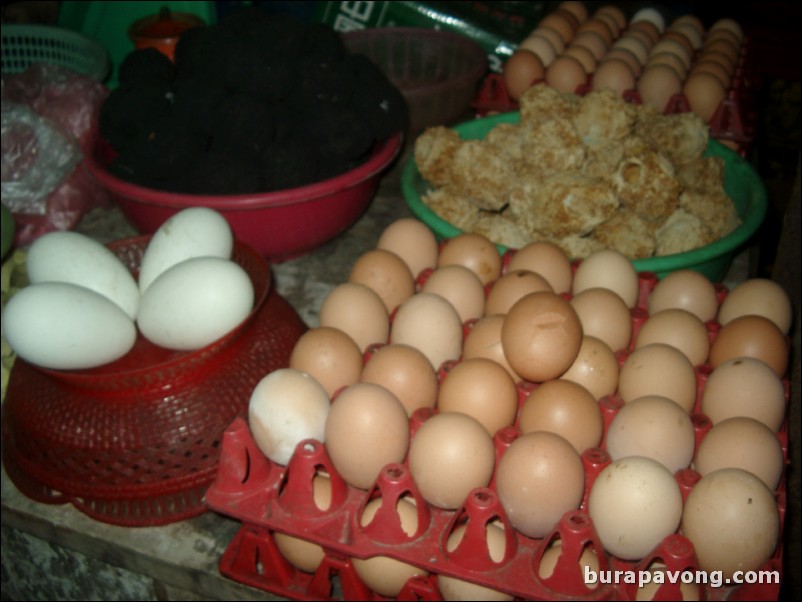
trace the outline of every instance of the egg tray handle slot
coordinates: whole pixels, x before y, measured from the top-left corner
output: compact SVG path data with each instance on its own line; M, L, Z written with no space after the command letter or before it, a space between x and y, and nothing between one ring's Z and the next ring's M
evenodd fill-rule
M298 599L319 598L320 591L309 591L316 579L326 580L319 573L336 574L342 579L350 579L351 569L349 559L383 555L424 568L432 574L451 576L528 599L552 599L556 593L538 581L533 564L543 541L526 538L509 528L510 538L509 552L501 562L493 562L475 541L467 541L450 552L446 548L446 540L456 525L466 525L466 531L475 533L494 518L506 522L495 492L486 488L478 488L470 494L461 508L449 511L429 506L430 523L423 533L406 541L389 544L380 525L360 525L359 518L366 501L378 489L392 501L406 491L403 465L390 466L379 478L377 485L369 492L347 486L347 496L338 506L316 516L304 516L280 501L280 491L297 457L301 442L287 467L276 466L259 451L244 420L237 418L224 436L217 479L207 491L206 500L211 509L242 521L243 525L220 562L221 573L241 582ZM282 557L277 567L264 568L264 561L278 552L272 539L272 532L284 533L320 546L327 552L324 561L313 576L293 568L291 579L286 576L286 560ZM609 587L601 587L588 592L584 599L592 600L609 596ZM350 592L351 599L373 599L359 596L359 587ZM397 482L381 483L388 478Z

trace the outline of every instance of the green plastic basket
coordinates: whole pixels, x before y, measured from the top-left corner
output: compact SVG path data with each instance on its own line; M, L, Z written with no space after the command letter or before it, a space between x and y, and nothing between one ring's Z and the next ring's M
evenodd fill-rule
M2 26L2 74L21 73L34 63L45 63L59 65L102 82L108 73L109 65L108 54L102 45L83 34L58 27L42 25L22 25L11 24Z
M691 269L700 272L714 282L722 282L737 252L743 249L756 233L765 218L768 201L763 182L750 164L736 153L715 140L710 139L705 154L721 157L725 164L724 188L732 200L742 222L736 229L721 239L702 247L686 252L663 256L632 260L637 272L654 272L660 278L676 270ZM418 170L413 156L404 167L402 178L402 188L405 201L414 215L429 226L438 239L455 237L462 231L436 214L423 202L422 197L430 187ZM492 128L501 123L517 123L521 117L517 111L473 120L453 127L463 139L483 139ZM502 245L497 245L502 254L508 249Z

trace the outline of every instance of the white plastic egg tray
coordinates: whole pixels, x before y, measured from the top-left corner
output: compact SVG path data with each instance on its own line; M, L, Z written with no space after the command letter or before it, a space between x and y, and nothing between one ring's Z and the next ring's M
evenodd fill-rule
M621 560L604 552L587 511L588 494L597 475L611 462L602 442L599 448L588 448L581 456L585 472L585 492L580 508L567 512L549 534L541 539L532 539L511 528L491 480L489 487L474 489L458 510L444 510L428 505L419 494L405 463L387 465L372 488L366 492L346 484L334 469L323 444L313 440L301 441L287 467L272 463L258 448L244 419L235 420L224 435L217 479L206 493L206 501L213 510L243 522L219 563L220 572L228 578L287 598L304 600L323 599L384 600L360 579L351 560L383 555L426 570L427 576L411 576L395 598L401 600L442 600L437 577L443 575L494 590L512 599L544 600L557 599L589 600L637 598L639 585L625 582L586 585L579 562L580 555L589 546L597 553L600 571L645 571L657 560L669 571L699 571L692 543L680 534L669 535L646 557L638 562ZM713 600L735 599L774 600L779 596L780 582L719 586L700 584L702 599ZM273 534L281 533L321 547L324 557L313 574L299 570L282 555ZM780 515L780 541L772 557L760 569L782 576L782 540L786 503L784 475L774 493ZM698 410L709 369L709 365L696 368L698 390L695 410L692 414L697 447L713 424ZM637 307L632 310L633 344L646 317L645 303L656 282L653 274L640 274L641 296ZM497 519L505 526L505 554L501 562L492 561L486 538L486 525ZM398 498L412 496L418 512L418 529L412 536L404 532L395 509ZM331 504L323 511L314 503L313 476L328 473L332 487ZM539 567L545 551L558 539L563 549L550 576L541 578ZM690 467L674 473L684 501L701 476ZM497 461L518 435L515 426L499 430L493 438ZM599 400L606 432L622 402L616 394ZM659 599L682 599L679 583L666 582L654 595ZM410 418L411 440L420 425L437 410L419 409ZM381 507L372 521L363 527L361 517L367 503L381 497ZM465 536L451 552L445 542L456 527L465 525ZM788 461L788 435L785 423L778 433L786 465ZM537 384L521 382L518 386L520 405ZM718 334L717 323L708 324L711 340ZM631 350L617 353L621 365ZM719 284L720 301L728 292ZM784 383L788 399L788 379Z

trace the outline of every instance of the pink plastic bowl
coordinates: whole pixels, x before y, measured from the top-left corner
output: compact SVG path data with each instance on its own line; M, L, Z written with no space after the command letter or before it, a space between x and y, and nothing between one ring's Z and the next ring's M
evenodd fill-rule
M208 196L171 193L143 187L119 179L110 174L98 158L87 155L84 162L90 172L110 194L128 220L143 234L153 233L170 217L182 209L197 206L213 208L226 217L237 239L254 248L272 261L282 261L308 253L343 232L359 218L372 201L383 172L397 156L402 146L402 135L398 133L378 144L366 162L352 170L336 177L305 186L273 192L242 195Z

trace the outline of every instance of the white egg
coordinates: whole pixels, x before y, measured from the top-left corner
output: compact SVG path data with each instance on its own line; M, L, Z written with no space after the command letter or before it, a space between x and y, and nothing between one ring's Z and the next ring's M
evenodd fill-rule
M142 259L139 276L139 289L143 294L158 276L172 266L190 258L206 256L218 257L230 259L233 247L233 233L226 219L217 211L204 207L192 207L181 211L169 218L154 234L149 242Z
M284 368L273 371L261 380L253 390L249 403L249 424L254 440L259 448L269 459L278 464L287 465L298 443L306 439L315 439L325 444L325 424L331 404L330 399L324 388L315 378L304 372L291 368Z
M125 355L134 345L137 334L135 324L124 311L107 298L87 288L68 283L54 282L45 282L30 285L21 290L8 301L3 312L2 323L4 334L9 345L22 358L34 364L51 369L67 370L91 368L111 362Z
M149 341L166 348L180 350L194 350L208 345L226 334L241 323L253 309L254 293L253 286L245 270L233 261L217 257L196 257L174 265L160 275L148 288L142 296L137 322L141 332Z
M104 245L80 233L68 231L56 231L45 234L37 239L31 246L26 257L26 267L29 280L32 284L46 282L62 282L74 284L88 288L116 303L131 319L135 319L139 303L139 289L133 275L118 257Z

